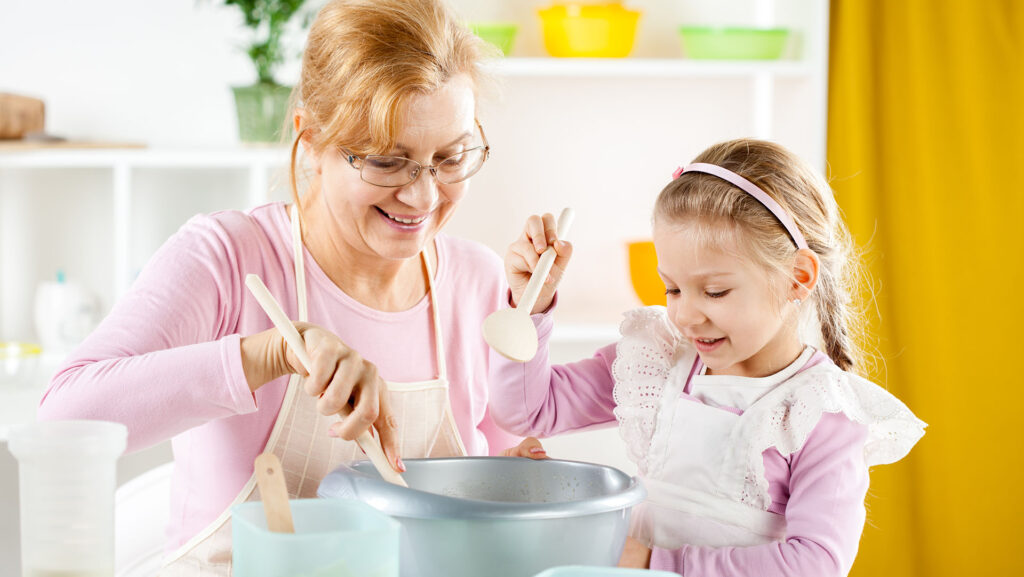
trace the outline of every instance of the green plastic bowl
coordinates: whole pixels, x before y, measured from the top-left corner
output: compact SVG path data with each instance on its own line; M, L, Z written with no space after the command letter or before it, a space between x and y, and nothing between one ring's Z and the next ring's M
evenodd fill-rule
M679 30L685 55L689 58L696 59L759 60L777 59L781 57L789 35L789 30L784 28L697 27L693 26L682 26Z
M493 22L478 22L474 23L469 23L468 26L472 32L484 40L500 49L503 55L508 56L511 52L513 48L514 40L518 28L517 24Z

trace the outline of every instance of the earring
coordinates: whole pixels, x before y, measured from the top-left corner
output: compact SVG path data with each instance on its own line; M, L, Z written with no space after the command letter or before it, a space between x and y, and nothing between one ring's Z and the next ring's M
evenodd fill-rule
M797 298L792 301L791 301L794 305L798 307L801 303L801 299Z

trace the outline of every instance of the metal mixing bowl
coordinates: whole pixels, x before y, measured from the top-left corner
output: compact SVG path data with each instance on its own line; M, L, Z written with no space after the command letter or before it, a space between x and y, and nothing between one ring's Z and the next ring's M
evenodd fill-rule
M332 471L320 482L319 497L360 499L402 523L400 571L403 577L530 577L550 567L562 565L616 565L625 542L631 507L641 502L647 494L637 480L614 468L582 462L498 457L457 458L404 460L408 471L403 475L410 488L405 488L383 481L369 462L363 461Z

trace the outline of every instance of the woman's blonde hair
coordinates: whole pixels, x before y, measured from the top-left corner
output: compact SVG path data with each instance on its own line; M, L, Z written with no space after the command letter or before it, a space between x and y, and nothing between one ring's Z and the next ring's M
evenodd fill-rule
M469 74L475 88L481 84L482 74L479 65L483 58L493 53L481 40L460 24L456 16L442 0L333 0L323 7L312 24L303 56L301 76L292 98L293 105L304 109L304 116L293 143L290 175L292 192L298 202L295 167L299 141L306 135L314 150L321 151L332 145L344 145L352 154L385 153L394 147L404 106L413 95L433 93L456 74Z
M825 353L843 370L862 372L862 354L857 343L861 328L861 316L851 306L861 278L859 259L830 187L822 175L793 153L778 144L754 139L739 139L713 145L695 158L693 162L714 164L743 176L773 198L791 217L820 261L818 283L808 298L816 304L815 309ZM667 185L657 199L654 216L655 222L664 221L697 223L702 245L721 246L723 233L737 240L747 255L770 270L784 271L788 279L797 248L780 221L762 204L741 189L716 176L697 172L686 172Z

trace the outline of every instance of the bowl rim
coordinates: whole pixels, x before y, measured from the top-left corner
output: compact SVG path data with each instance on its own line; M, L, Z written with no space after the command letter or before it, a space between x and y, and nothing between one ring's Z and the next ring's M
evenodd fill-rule
M767 34L788 34L791 29L783 27L767 27L763 28L759 27L721 26L699 26L683 25L678 28L678 32L682 34L691 33L708 33L721 35L736 34L756 34L760 35Z
M642 10L627 8L619 2L607 2L594 4L580 1L581 2L571 2L555 3L549 6L536 9L542 20L551 17L565 19L618 17L622 16L635 17L642 15ZM573 9L571 14L569 8Z
M499 31L509 33L509 32L513 33L518 30L518 24L510 22L492 21L469 21L464 23L465 26L474 32L478 30L485 31Z
M638 478L613 467L588 462L554 459L534 460L517 457L450 457L423 459L403 459L409 471L422 462L511 461L520 461L526 467L542 467L556 464L563 468L600 468L624 482L624 488L608 494L574 501L546 503L491 501L448 496L392 484L382 479L369 461L360 461L338 467L325 476L317 491L318 496L325 498L358 498L391 516L424 519L526 520L554 519L598 514L627 509L638 504L646 498L646 491Z

